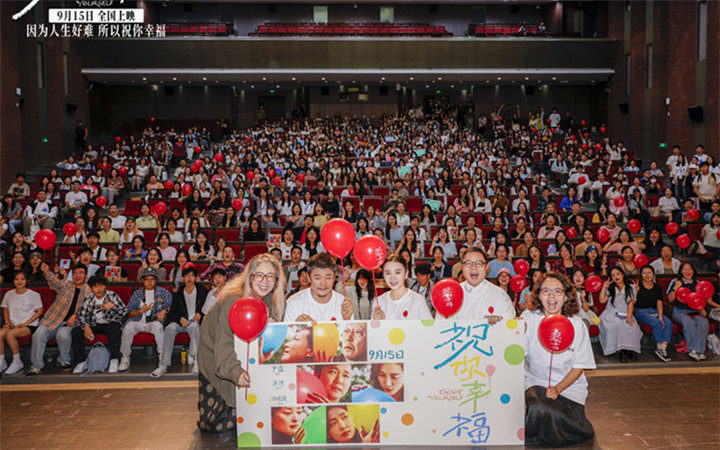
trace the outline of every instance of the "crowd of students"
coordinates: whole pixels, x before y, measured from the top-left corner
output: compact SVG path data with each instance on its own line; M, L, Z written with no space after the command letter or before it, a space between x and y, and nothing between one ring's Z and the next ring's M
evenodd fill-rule
M587 327L598 324L602 351L625 362L640 354L641 323L651 326L658 358L668 362L673 320L684 328L677 349L699 361L705 358L710 318L719 318L718 262L720 258L720 165L698 145L690 158L676 145L663 170L654 161L644 169L622 142L612 142L604 127L591 127L555 110L520 117L520 109L496 110L476 123L456 121L458 109L435 105L424 112L371 120L342 117L261 123L243 132L229 131L216 143L208 131L192 128L182 132L149 127L136 135L118 137L112 145L88 146L79 160L69 157L40 182L33 195L21 174L2 201L1 236L4 240L2 283L10 287L2 301L4 320L0 346L9 345L13 358L5 374L21 371L18 339L32 334L32 376L42 372L46 342L55 336L60 352L58 363L79 373L85 370L85 340L101 332L109 338L111 372L128 369L133 336L140 331L154 333L160 360L152 376L161 377L170 365L175 335L189 333L188 360L208 383L216 381L195 358L204 341L201 326L219 297L231 292L255 293L267 303L273 321L437 318L430 297L434 283L450 276L464 282L465 302L455 317L495 321L543 309L556 309L558 301L545 305L540 287L555 281L563 284L573 316ZM320 237L323 225L336 216L356 226L357 237L372 234L386 242L388 258L375 277L349 255L339 278L338 261L325 253ZM32 238L39 229L57 229L70 222L75 228L63 241L82 246L67 269L47 267ZM675 298L679 287L696 288L698 267L715 285L715 296L699 311ZM128 299L118 299L111 284L129 279L123 261L140 261L137 280L142 286ZM517 295L509 287L516 258L529 261L528 287ZM677 224L677 234L687 234L694 225L702 227L699 238L683 249L677 246L664 223ZM238 262L247 243L268 242L269 253L245 265ZM57 294L46 312L28 282L46 282ZM121 213L122 200L134 192L145 198L136 216ZM593 273L606 279L597 299L584 288L584 280ZM212 231L221 228L240 229L240 247ZM664 293L657 275L678 275ZM238 380L242 370L230 364L226 379ZM636 255L645 255L652 264L638 266ZM629 231L628 223L636 219L642 230ZM607 306L599 317L596 301ZM194 263L209 265L201 273ZM593 353L582 362L589 368ZM374 280L384 292L378 297ZM556 398L561 388L547 394Z

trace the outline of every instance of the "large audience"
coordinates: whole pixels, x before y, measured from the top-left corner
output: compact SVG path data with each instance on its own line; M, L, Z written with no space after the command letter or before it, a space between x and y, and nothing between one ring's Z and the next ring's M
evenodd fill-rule
M100 333L108 337L111 373L129 369L134 336L140 332L153 333L160 361L152 376L161 377L171 364L176 334L190 335L187 362L195 367L200 325L227 283L239 275L276 286L265 298L273 321L439 318L430 299L434 283L451 276L467 283L467 317L482 318L481 312L471 312L471 297L487 291L490 280L508 303L498 303L485 317L491 322L520 314L533 303L533 290L546 272L559 272L574 285L580 306L578 314L589 328L597 327L602 353L625 362L641 354L642 324L655 341L655 356L669 362L672 348L698 361L705 359L710 329L720 319L719 278L720 250L720 163L699 144L691 150L676 144L666 161L641 161L604 126L585 122L553 108L522 114L519 106L502 106L476 117L470 105L431 104L382 118L316 117L258 123L244 131L231 130L225 121L218 121L216 133L203 126L182 129L154 125L106 143L89 143L77 135L78 151L45 175L29 181L20 173L3 198L0 236L2 240L3 327L0 331L0 352L5 375L21 371L20 343L30 335L32 361L27 376L42 373L47 342L55 337L59 348L58 365L79 374L86 370L85 344ZM332 218L344 218L356 228L356 238L374 234L386 244L387 262L374 273L361 267L351 254L342 262L327 254L320 237L323 226ZM694 308L679 289L694 291L701 280L712 281L715 294L700 308ZM59 244L52 252L44 252L33 238L43 228L57 232ZM529 264L524 290L516 293L511 284L519 258ZM134 281L138 287L129 298L119 298L112 286ZM34 287L46 283L56 295L47 309ZM586 291L586 280L596 274L604 283L597 293ZM274 255L273 261L252 258L255 252ZM72 248L68 258L58 257L62 247ZM9 365L4 357L6 344L13 354ZM257 271L258 263L269 267L265 273Z

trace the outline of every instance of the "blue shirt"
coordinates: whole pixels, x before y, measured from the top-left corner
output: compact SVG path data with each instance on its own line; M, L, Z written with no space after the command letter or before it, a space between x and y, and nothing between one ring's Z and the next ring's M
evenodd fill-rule
M488 272L487 276L490 278L494 278L497 277L499 271L503 268L507 268L510 272L513 277L515 274L514 267L509 261L501 262L494 258L488 265Z

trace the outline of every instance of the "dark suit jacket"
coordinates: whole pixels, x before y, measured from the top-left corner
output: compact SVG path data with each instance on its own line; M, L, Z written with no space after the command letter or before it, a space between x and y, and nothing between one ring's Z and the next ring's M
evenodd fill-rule
M192 319L188 315L187 307L185 302L184 291L184 283L173 295L173 300L166 319L167 324L174 322L180 324L180 318ZM195 287L197 291L196 302L196 313L200 313L202 322L202 308L206 299L208 292L207 288L197 283L196 282Z

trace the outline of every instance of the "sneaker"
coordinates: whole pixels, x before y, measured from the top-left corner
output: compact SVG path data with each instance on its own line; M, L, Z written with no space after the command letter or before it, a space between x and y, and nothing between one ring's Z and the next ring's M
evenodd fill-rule
M118 372L118 359L116 358L112 359L111 359L109 363L108 373L112 374Z
M41 370L36 368L32 368L24 375L27 377L34 377L40 374L41 372Z
M8 366L6 361L4 357L2 359L2 363L0 365L0 372L4 372L7 368Z
M118 369L120 371L127 371L130 365L130 358L128 357L123 356L121 359Z
M167 371L167 367L163 365L161 365L151 373L150 376L154 378L158 378L165 374Z
M73 367L72 366L71 362L59 362L58 364L61 369L64 370L69 370Z
M699 361L701 360L700 356L697 352L693 350L688 353L688 356L697 361Z
M198 374L199 372L199 368L197 363L196 361L193 365L192 373L194 374Z
M671 360L668 356L666 350L657 347L654 353L660 360L666 363L671 361Z
M194 365L196 360L196 358L188 355L187 358L187 364L190 365Z
M703 360L707 359L705 354L703 353L697 352L698 358L698 360Z
M6 375L12 375L20 371L24 366L24 364L18 359L19 360L14 360L9 366L5 372Z
M78 363L75 367L72 372L74 374L80 374L84 372L85 372L87 366L87 362L85 361Z

